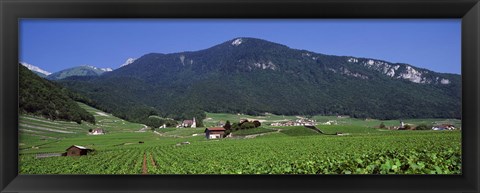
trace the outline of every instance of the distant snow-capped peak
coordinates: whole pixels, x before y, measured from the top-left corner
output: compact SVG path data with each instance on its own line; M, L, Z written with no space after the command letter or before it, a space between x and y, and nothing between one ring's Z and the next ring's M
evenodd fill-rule
M109 72L112 71L112 68L100 68L93 66L89 65L85 65L83 66L88 67L96 70L100 70L105 72Z
M113 70L112 68L100 68L100 70L107 72L109 72Z
M126 63L123 63L120 67L126 66L132 63L137 59L135 58L129 58L124 62Z
M39 73L44 74L48 76L48 75L53 74L40 68L36 66L29 64L25 62L20 62L23 66L27 67L29 70L34 71Z

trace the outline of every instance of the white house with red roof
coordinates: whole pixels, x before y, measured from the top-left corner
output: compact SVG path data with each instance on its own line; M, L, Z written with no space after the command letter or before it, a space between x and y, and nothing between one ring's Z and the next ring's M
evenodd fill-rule
M218 139L223 138L226 129L222 127L213 127L211 128L206 128L205 131L205 135L207 139Z

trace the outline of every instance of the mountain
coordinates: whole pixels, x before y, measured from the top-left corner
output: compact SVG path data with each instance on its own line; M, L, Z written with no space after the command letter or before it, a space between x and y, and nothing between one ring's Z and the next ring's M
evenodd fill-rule
M113 70L110 68L99 68L92 66L86 65L82 65L84 66L81 66L70 68L53 73L47 76L46 78L52 80L56 80L63 79L68 77L77 76L98 76L106 72L109 72Z
M78 104L71 98L74 94L63 88L43 78L39 77L22 65L19 65L19 109L20 113L32 114L42 116L52 120L61 120L74 121L80 124L82 120L95 123L95 118L85 110L78 106Z
M51 74L51 73L44 70L36 66L29 64L25 62L20 62L20 64L21 64L36 74L41 77L45 77Z
M128 65L132 63L137 59L135 58L129 58L119 67L122 67Z
M142 105L143 112L148 112L147 107L153 109L151 113L159 113L163 116L173 117L193 111L257 114L265 112L288 115L334 115L341 114L355 117L387 119L408 118L461 118L461 75L440 73L402 63L393 63L377 59L327 55L304 50L292 49L287 46L255 38L235 38L210 48L198 51L167 54L151 53L136 59L133 63L98 77L86 79L72 79L61 81L63 85L86 95L101 104L110 104L103 107L133 117L143 116L118 109L125 108L124 101L133 104Z

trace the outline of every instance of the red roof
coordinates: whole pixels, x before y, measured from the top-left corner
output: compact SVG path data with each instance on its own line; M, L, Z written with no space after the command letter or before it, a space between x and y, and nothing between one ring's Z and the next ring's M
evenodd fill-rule
M88 148L81 146L75 145L73 145L68 148L67 149L67 150L73 147L75 147L79 149L88 150L90 150Z
M206 128L206 130L213 131L225 131L226 129L222 127L213 127L211 128Z

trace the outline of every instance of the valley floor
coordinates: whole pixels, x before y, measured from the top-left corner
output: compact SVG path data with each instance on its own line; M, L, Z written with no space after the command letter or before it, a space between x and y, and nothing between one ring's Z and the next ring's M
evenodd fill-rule
M20 139L19 174L26 174L461 174L461 131L412 131L384 130L359 124L328 125L319 125L324 133L341 133L346 135L323 135L301 126L283 127L274 127L266 126L256 131L236 133L236 137L217 140L207 140L204 135L204 128L170 128L153 131L144 129L144 125L127 122L107 114L95 113L98 124L94 125L70 123L58 121L53 122L36 117L23 115L20 119ZM96 150L86 156L72 157L66 156L37 158L37 154L50 153L62 153L72 145L82 145ZM87 135L88 129L97 127L108 128L106 135ZM99 111L89 107L83 106L93 113ZM59 132L68 131L73 133Z

